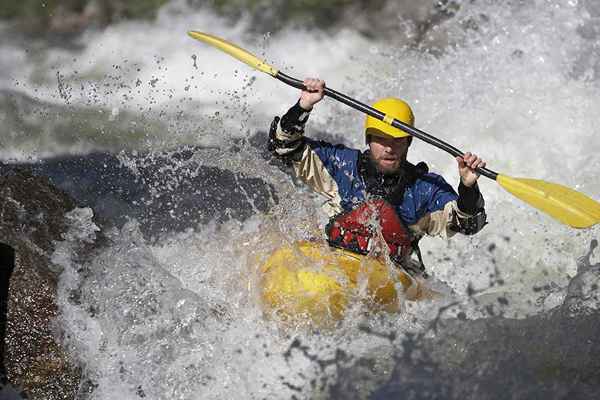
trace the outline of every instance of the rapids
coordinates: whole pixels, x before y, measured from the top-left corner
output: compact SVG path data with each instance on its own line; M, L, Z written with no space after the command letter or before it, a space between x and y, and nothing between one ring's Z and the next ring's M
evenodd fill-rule
M295 77L320 76L331 87L367 103L384 96L401 96L414 106L417 127L459 147L483 155L491 169L514 176L531 177L564 184L600 200L600 138L596 138L600 124L600 8L596 0L536 1L465 1L434 24L424 26L422 13L436 13L433 6L406 4L382 37L364 37L348 20L345 28L332 30L290 28L272 33L251 27L247 17L234 24L205 8L191 8L182 0L165 5L154 22L121 22L101 31L90 30L63 46L7 34L0 43L0 161L31 166L81 202L82 206L69 214L70 232L57 246L52 260L62 271L59 283L61 318L57 321L72 358L83 366L84 379L79 396L89 399L193 399L386 398L386 393L402 394L405 384L407 398L484 398L485 389L445 369L453 386L437 386L426 372L444 365L461 365L466 354L475 372L484 375L502 362L484 351L468 352L469 339L487 343L489 353L539 346L542 355L574 353L585 372L567 381L550 373L503 381L512 371L500 370L499 382L508 382L502 394L490 385L488 398L527 398L537 388L549 398L570 392L582 395L600 391L592 360L600 357L598 344L584 349L577 344L596 339L597 324L570 313L579 331L568 340L556 342L535 336L512 343L496 328L544 330L550 325L544 318L577 302L577 293L585 291L584 310L597 311L598 254L593 253L600 228L578 231L561 225L524 204L484 177L480 181L490 222L477 236L422 240L421 245L434 287L446 294L444 300L406 304L401 314L366 315L358 304L334 331L282 327L262 315L256 291L258 262L280 244L313 236L326 223L318 205L323 201L295 183L265 154L266 132L274 115L282 115L296 100L298 92L186 36L186 30L201 30L229 39ZM306 135L363 148L362 115L326 99L312 113ZM458 184L455 161L445 153L416 141L409 152L409 161L425 161L452 184ZM444 321L462 327L465 352L451 351L436 328ZM100 238L107 244L91 257L79 258L80 248ZM416 349L425 355L422 362L405 360ZM397 372L400 365L415 368L415 376ZM549 360L541 357L537 367L542 372ZM100 227L91 220L94 213L104 221ZM421 348L417 340L430 341L430 347Z

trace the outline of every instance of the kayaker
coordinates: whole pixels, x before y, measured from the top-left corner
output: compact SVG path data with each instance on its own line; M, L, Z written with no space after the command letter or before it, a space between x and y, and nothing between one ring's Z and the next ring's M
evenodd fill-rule
M407 153L413 139L409 134L369 116L365 119L365 138L369 149L363 152L342 145L313 140L304 136L305 125L313 108L324 96L325 81L308 77L303 83L308 90L303 90L299 99L282 118L275 117L270 128L269 150L277 157L292 165L297 176L317 192L325 196L327 200L324 206L331 219L326 228L329 245L365 254L381 251L382 241L387 244L387 254L393 261L416 274L424 274L424 265L418 246L419 239L425 235L448 238L457 233L471 235L479 232L486 223L484 201L477 184L479 176L475 169L487 165L483 159L469 152L456 158L460 180L457 193L441 176L430 172L424 161L414 165L407 161ZM410 106L401 99L387 98L374 102L373 107L407 124L414 126L414 117ZM418 255L416 261L412 254Z

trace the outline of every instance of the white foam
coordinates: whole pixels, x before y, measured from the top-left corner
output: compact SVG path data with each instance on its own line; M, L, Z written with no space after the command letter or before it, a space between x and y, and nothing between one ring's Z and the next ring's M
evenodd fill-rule
M391 344L376 340L359 328L360 323L378 330L423 329L437 314L439 306L456 299L463 306L449 311L448 316L463 310L468 318L486 317L486 305L493 304L506 315L520 317L546 310L563 301L569 276L575 275L577 258L586 252L591 240L598 237L599 228L575 232L524 205L490 181L480 180L491 224L473 238L429 239L421 242L426 263L440 285L454 289L454 296L438 303L412 304L403 314L382 316L351 315L333 334L298 332L288 336L261 315L248 260L269 248L261 236L271 231L283 242L304 237L322 218L315 198L294 189L274 167L268 165L244 145L239 153L215 149L198 154L203 163L256 176L273 185L281 201L271 215L258 214L245 223L210 224L185 233L168 234L157 244L146 242L133 222L111 235L112 244L86 266L91 276L62 281L68 288L83 286L82 306L70 305L63 296L64 323L79 344L73 351L85 362L88 373L99 385L91 398L137 398L138 385L149 398L266 398L316 397L310 378L335 375L335 364L322 371L308 356L331 359L338 348L356 356L390 348ZM571 186L600 199L597 122L598 83L587 55L594 39L580 35L581 27L593 22L586 7L557 2L501 4L464 4L458 16L440 25L453 45L436 57L414 48L363 38L351 31L331 34L286 30L265 39L246 33L244 22L232 27L208 11L183 15L163 13L155 24L124 23L84 36L86 48L73 64L72 56L52 49L46 64L55 64L70 85L74 70L96 85L107 80L113 64L128 66L115 73L121 82L142 84L123 105L121 98L130 89L113 86L92 105L121 110L151 107L174 112L178 103L185 119L163 135L181 135L181 141L227 148L231 139L268 126L272 115L284 112L295 100L298 93L265 76L250 71L215 50L187 38L184 31L197 28L226 37L297 76L320 75L333 87L368 103L383 95L401 96L414 105L418 127L458 146L485 156L491 168L510 175L541 178ZM349 145L362 146L362 116L331 101L324 101L312 114L307 134L323 131L339 134ZM454 160L446 154L416 141L409 156L412 161L424 160L454 184L458 181ZM38 97L60 103L51 71ZM297 347L287 361L284 354L297 337L307 346L306 355ZM72 103L85 103L88 92L73 90ZM550 298L531 288L546 285L557 288ZM200 128L197 136L181 130L183 126ZM498 296L508 299L508 306L499 307ZM29 76L16 76L31 88ZM191 55L197 55L198 70L194 69ZM301 394L283 382L303 388ZM147 83L158 76L155 88ZM96 316L90 317L88 311L93 305ZM477 292L470 299L470 286ZM257 79L244 88L253 75Z

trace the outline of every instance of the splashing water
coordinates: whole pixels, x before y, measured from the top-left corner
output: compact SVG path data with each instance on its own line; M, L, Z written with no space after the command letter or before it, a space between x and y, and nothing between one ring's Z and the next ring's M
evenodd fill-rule
M78 50L2 41L0 60L14 60L0 75L0 110L3 122L0 156L3 161L34 162L42 172L50 170L51 157L87 159L87 171L74 168L61 182L95 172L100 177L83 188L73 184L67 190L76 198L106 181L107 162L92 157L93 151L110 154L116 166L111 175L125 179L125 204L119 222L98 232L90 209L82 208L69 213L70 233L57 247L53 261L64 269L60 279L61 324L70 353L84 366L83 399L326 398L381 396L392 386L380 386L395 376L402 385L412 377L397 374L415 331L425 340L438 334L427 328L441 320L462 321L467 332L474 337L488 323L510 323L512 317L529 321L559 307L594 309L597 262L590 247L600 230L572 231L519 202L488 181L480 180L491 223L473 238L457 237L448 242L432 239L420 242L434 286L452 294L437 302L406 303L401 314L367 315L358 307L333 331L282 330L276 322L263 317L257 292L257 263L278 245L316 235L324 221L317 199L263 157L264 134L273 116L283 114L296 99L298 93L185 36L189 28L224 36L294 76L323 76L328 85L367 103L387 95L403 97L413 105L418 127L462 148L483 155L492 169L511 175L533 177L559 182L600 199L598 126L600 59L598 43L600 11L594 2L533 1L525 2L461 2L454 13L415 39L413 22L399 16L398 35L367 39L350 27L337 32L286 30L262 36L249 34L246 20L232 26L207 10L191 11L178 1L164 8L154 23L131 22L114 25L101 32L89 31L77 40ZM312 113L307 134L362 148L362 116L332 101L325 101ZM451 183L457 182L454 161L448 155L415 141L408 158L412 161L424 160ZM100 233L108 244L84 259L78 256L84 243L97 242ZM355 393L345 386L359 370L365 372ZM460 354L444 348L444 363L459 363ZM209 185L222 195L201 197ZM122 189L112 180L109 192ZM89 200L100 205L108 196ZM412 369L430 365L408 363Z

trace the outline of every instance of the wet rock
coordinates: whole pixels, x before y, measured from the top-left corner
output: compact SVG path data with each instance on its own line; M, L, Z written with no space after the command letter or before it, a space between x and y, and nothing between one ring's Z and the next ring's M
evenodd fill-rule
M49 177L52 183L72 196L80 206L91 207L96 215L116 226L120 227L132 218L140 222L142 232L148 237L157 237L164 232L183 231L214 220L221 222L233 219L242 221L258 212L267 212L278 200L274 187L262 179L216 167L203 165L193 158L201 154L202 148L192 148L157 154L141 155L126 158L132 164L129 168L119 157L108 153L94 153L83 156L68 156L52 158L27 166L37 175Z
M24 389L31 399L69 399L74 398L80 379L80 370L71 363L60 344L60 333L53 322L57 315L56 293L57 275L51 270L49 258L53 251L53 242L61 239L61 235L66 230L64 214L75 207L73 200L50 184L47 179L34 176L26 170L0 164L0 241L14 248L16 256L14 271L10 280L5 360L8 378L11 383Z

